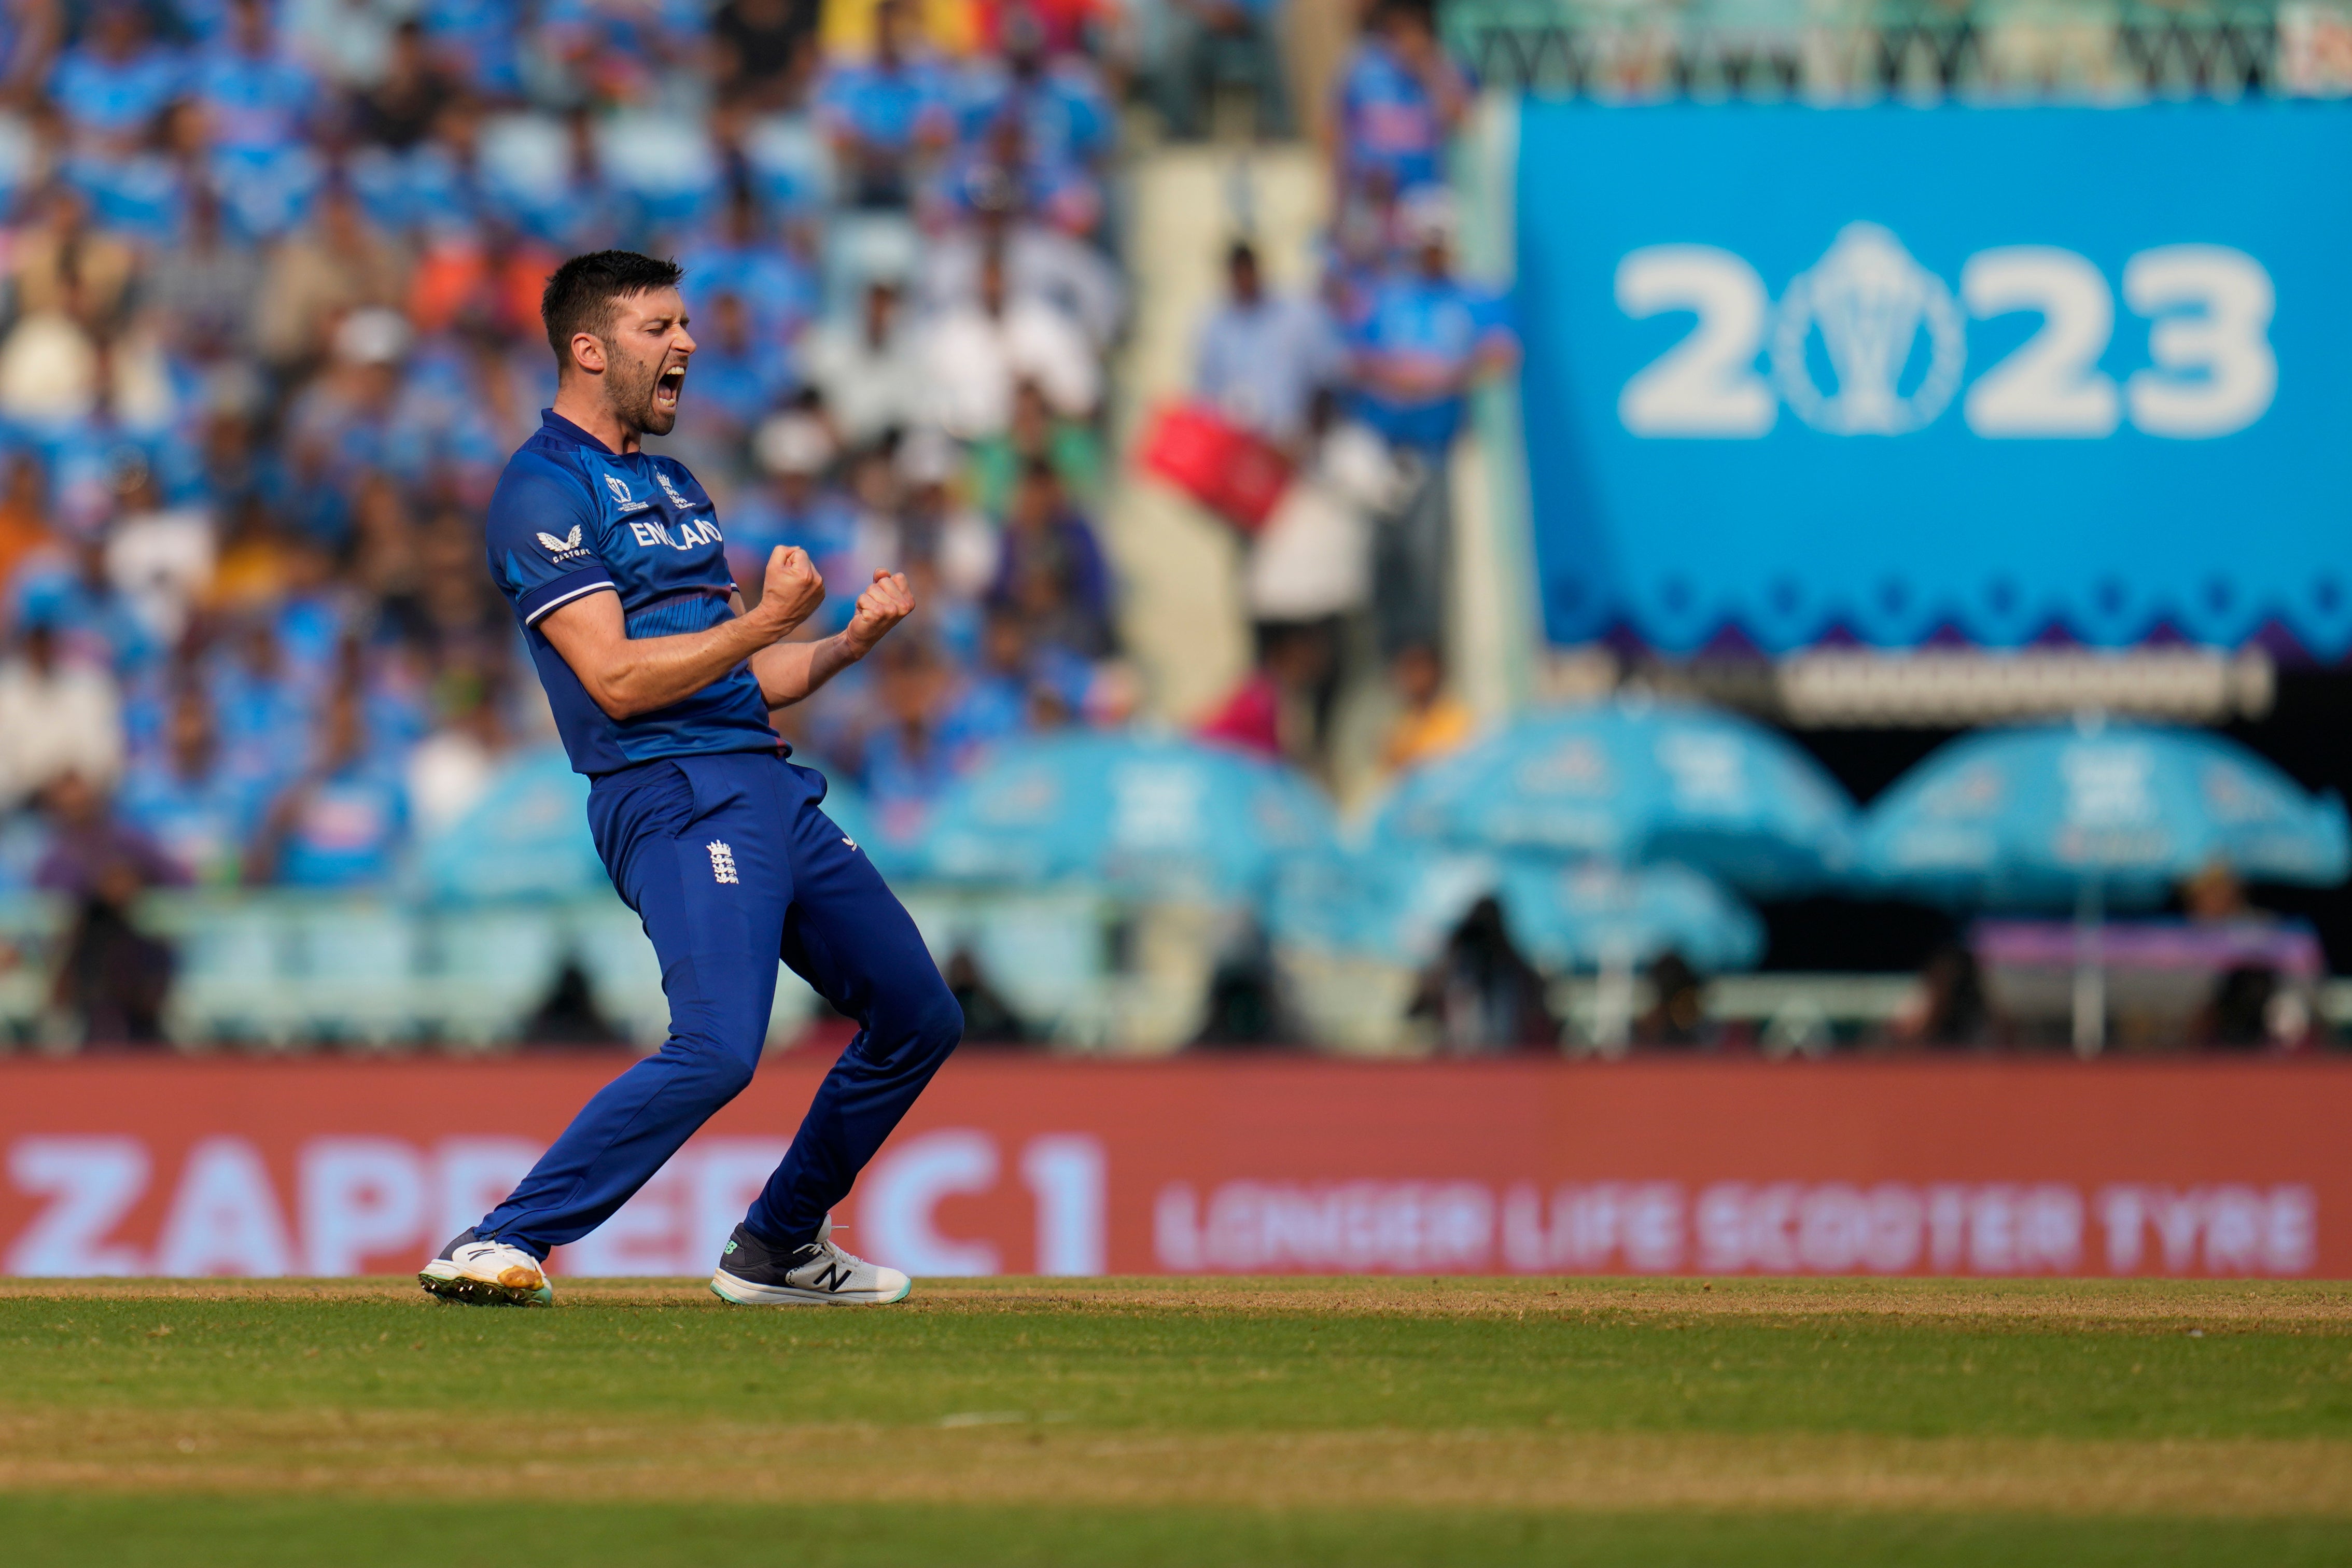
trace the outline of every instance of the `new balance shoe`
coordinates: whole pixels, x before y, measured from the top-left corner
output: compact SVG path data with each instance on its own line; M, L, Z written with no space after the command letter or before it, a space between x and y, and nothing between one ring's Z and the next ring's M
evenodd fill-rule
M504 1242L480 1240L470 1228L451 1241L417 1276L421 1287L441 1300L478 1305L552 1306L553 1297L542 1265L530 1253Z
M829 1218L815 1241L796 1248L771 1248L739 1224L725 1247L709 1287L720 1298L738 1304L887 1304L906 1299L912 1282L903 1272L860 1259L832 1243Z

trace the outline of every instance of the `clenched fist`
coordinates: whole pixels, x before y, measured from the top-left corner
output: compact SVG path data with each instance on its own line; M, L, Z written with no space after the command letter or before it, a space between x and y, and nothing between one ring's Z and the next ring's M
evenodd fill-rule
M871 584L858 596L852 619L843 634L852 655L862 659L888 631L913 612L917 605L905 574L877 570Z
M764 574L761 600L754 612L779 626L780 635L787 634L806 620L823 603L826 594L821 575L805 552L798 546L778 546L772 552Z

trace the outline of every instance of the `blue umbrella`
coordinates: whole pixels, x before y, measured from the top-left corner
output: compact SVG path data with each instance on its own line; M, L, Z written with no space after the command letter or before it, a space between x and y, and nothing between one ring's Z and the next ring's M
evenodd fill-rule
M922 848L923 868L935 878L970 882L1041 884L1082 880L1143 896L1254 897L1266 887L1280 858L1328 851L1332 839L1330 811L1313 786L1288 770L1241 754L1174 738L1079 732L1003 748L947 790L934 809Z
M2087 888L2101 902L2144 906L2161 901L2173 883L2217 861L2252 879L2333 886L2352 870L2352 840L2342 802L2331 794L2315 799L2266 762L2232 741L2195 730L2091 721L1988 731L1950 742L1922 762L1872 805L1860 836L1859 856L1864 874L1882 884L1948 902L2053 909L2080 902Z
M1704 971L1752 967L1763 950L1761 922L1735 898L1697 872L1673 864L1626 872L1595 861L1570 867L1546 859L1514 859L1406 846L1342 857L1304 858L1285 867L1270 907L1269 924L1276 940L1325 950L1364 952L1412 966L1429 962L1479 898L1497 896L1514 938L1538 966L1550 972L1639 965L1674 950Z
M416 868L423 889L431 898L462 902L520 897L565 897L610 886L585 819L590 780L573 771L562 748L551 745L512 758L476 805L419 847Z
M2079 1054L2095 1054L2104 1045L2106 999L2098 931L2110 901L2142 906L2160 901L2172 883L2216 862L2252 879L2332 886L2352 869L2352 839L2342 802L2331 794L2315 799L2245 748L2204 731L2092 721L1990 731L1950 742L1923 762L1873 805L1859 845L1865 873L1885 886L1949 901L2017 908L2074 905L2082 933L2074 986L2074 1041Z
M1627 872L1599 863L1562 868L1521 860L1506 868L1499 893L1509 925L1538 965L1549 970L1644 964L1672 951L1703 972L1753 968L1763 952L1762 923L1752 911L1710 879L1683 866L1664 865Z
M1677 704L1622 700L1594 707L1529 713L1502 732L1407 777L1381 810L1371 828L1376 841L1407 839L1466 848L1538 852L1570 860L1601 859L1623 867L1673 861L1702 869L1747 892L1769 897L1802 891L1835 879L1847 863L1853 806L1839 785L1800 748L1762 726L1724 712Z
M1496 890L1501 870L1492 856L1403 843L1358 851L1295 856L1282 864L1267 909L1267 930L1276 942L1324 952L1359 953L1416 968L1433 959L1475 902Z

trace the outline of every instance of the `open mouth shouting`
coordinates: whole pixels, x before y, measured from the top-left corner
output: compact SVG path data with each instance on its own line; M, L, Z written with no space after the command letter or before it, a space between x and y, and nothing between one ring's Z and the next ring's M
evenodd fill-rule
M681 362L664 370L656 381L654 390L653 403L656 413L674 416L677 410L687 371L687 365Z

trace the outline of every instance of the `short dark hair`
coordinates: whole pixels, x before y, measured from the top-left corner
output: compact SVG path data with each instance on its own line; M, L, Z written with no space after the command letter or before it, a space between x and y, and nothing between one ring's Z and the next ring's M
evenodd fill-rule
M684 270L674 261L621 250L604 250L573 257L561 265L547 280L540 308L550 344L557 358L560 372L571 367L570 340L583 331L605 341L612 329L617 300L678 285Z

